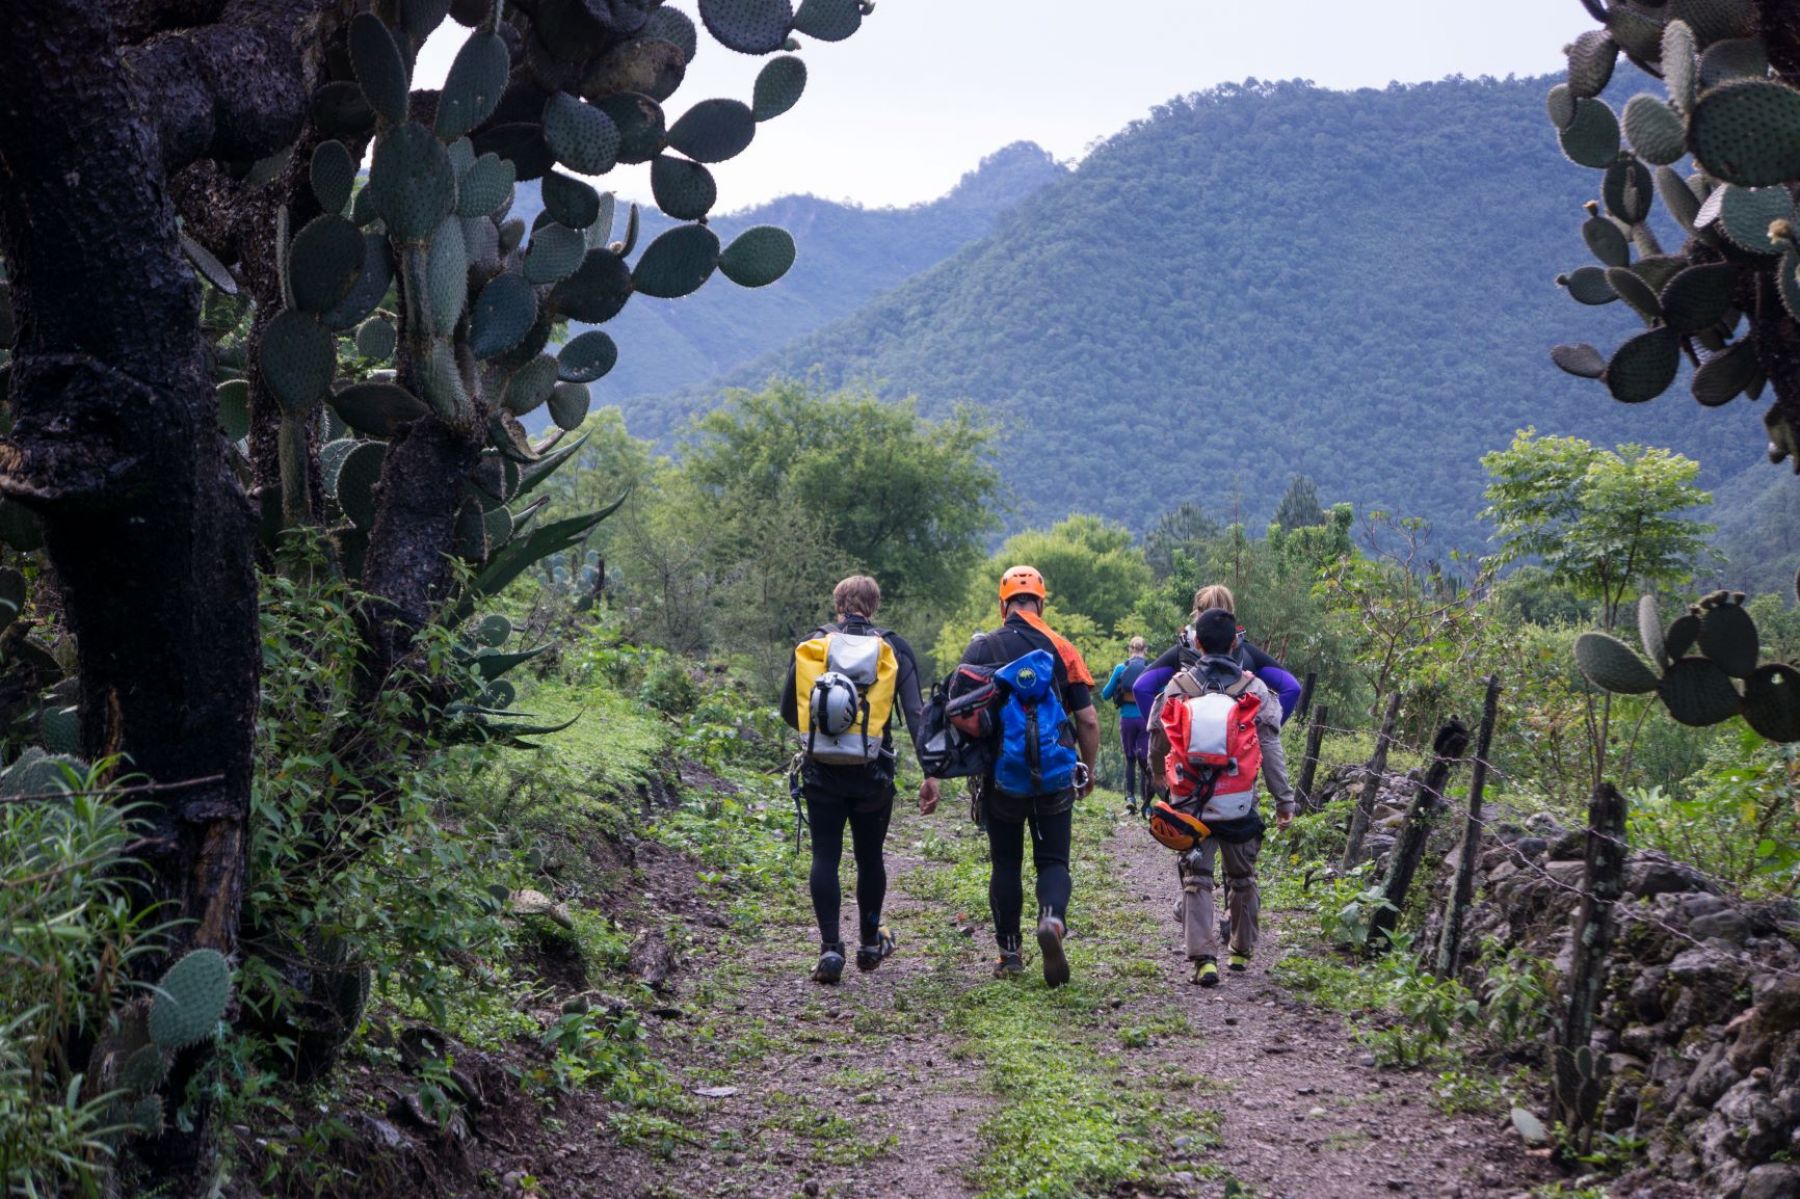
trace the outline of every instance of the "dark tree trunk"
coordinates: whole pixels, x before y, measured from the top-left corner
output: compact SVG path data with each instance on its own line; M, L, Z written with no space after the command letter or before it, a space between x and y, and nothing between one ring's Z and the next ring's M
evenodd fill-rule
M1468 749L1469 731L1461 721L1453 717L1441 727L1434 740L1434 758L1411 804L1389 860L1388 874L1384 884L1384 904L1371 921L1370 943L1384 950L1391 946L1392 934L1402 916L1415 874L1425 851L1429 835L1444 804L1443 793L1455 764Z
M0 449L0 491L40 513L79 651L82 747L89 756L124 754L127 770L174 787L153 793L149 841L139 852L151 896L185 921L171 933L177 950L197 944L234 952L242 891L258 665L257 612L250 509L227 467L198 319L199 287L179 248L169 177L195 156L266 156L298 132L306 97L291 35L310 4L287 2L172 6L184 20L214 15L243 22L188 29L126 52L110 6L97 0L35 0L11 7L0 53L0 249L7 261L17 325L11 386L14 427ZM185 1187L204 1158L204 1136L173 1131L132 1145L152 1174ZM183 1054L167 1086L177 1096L207 1055ZM127 10L130 37L154 32L154 5Z

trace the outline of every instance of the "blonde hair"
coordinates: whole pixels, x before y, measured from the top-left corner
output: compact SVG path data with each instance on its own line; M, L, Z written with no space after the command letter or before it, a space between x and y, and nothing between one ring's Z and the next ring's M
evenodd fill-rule
M1146 639L1141 636L1134 636L1129 640L1128 647L1131 653L1138 654L1145 652L1147 645Z
M834 589L832 600L834 611L840 616L853 614L872 619L878 610L881 597L879 585L875 579L866 575L854 575L841 580Z
M1214 584L1200 588L1194 595L1193 606L1195 615L1214 608L1222 609L1235 615L1235 599L1229 588L1222 584Z

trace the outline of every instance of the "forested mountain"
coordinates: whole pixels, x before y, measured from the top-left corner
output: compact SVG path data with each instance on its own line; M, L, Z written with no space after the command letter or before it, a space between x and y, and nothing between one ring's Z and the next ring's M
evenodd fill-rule
M1453 80L1351 92L1255 81L1174 100L1098 147L1073 174L1008 211L989 235L832 326L724 377L732 385L821 368L828 383L868 380L893 397L916 392L929 415L971 401L1000 427L1000 460L1015 502L1010 524L1046 523L1071 511L1096 511L1140 527L1186 499L1218 512L1241 493L1244 513L1264 521L1294 471L1312 475L1322 495L1429 517L1450 542L1477 546L1483 476L1476 459L1524 425L1596 439L1664 444L1701 459L1710 484L1745 467L1762 443L1757 417L1740 406L1704 411L1679 386L1652 404L1628 407L1553 368L1546 351L1559 340L1614 344L1638 323L1620 304L1600 311L1575 305L1553 281L1558 272L1592 261L1577 231L1597 176L1562 159L1542 107L1548 79ZM718 396L716 387L626 406L633 432L662 438ZM1649 85L1624 69L1611 90L1622 98Z
M800 250L793 269L776 284L748 292L720 279L684 300L632 303L606 326L623 350L616 367L594 391L601 402L614 402L691 387L764 356L856 310L883 291L936 264L989 231L1001 213L1035 191L1069 174L1045 150L1029 142L1018 142L989 155L951 191L933 202L902 208L866 209L805 195L783 197L763 205L718 217L709 222L727 244L742 229L767 223L793 232ZM519 184L513 211L529 223L542 208L537 181ZM639 244L644 245L675 223L646 205ZM625 218L620 213L616 225L621 237Z

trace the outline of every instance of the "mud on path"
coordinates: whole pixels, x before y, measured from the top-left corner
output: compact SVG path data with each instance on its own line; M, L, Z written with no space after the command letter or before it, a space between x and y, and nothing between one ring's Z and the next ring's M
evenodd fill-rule
M1429 1073L1378 1069L1338 1017L1302 1003L1268 974L1268 967L1284 953L1303 950L1284 943L1282 913L1263 910L1263 939L1250 970L1207 990L1191 984L1181 933L1171 910L1179 893L1171 854L1127 823L1109 843L1121 869L1121 883L1138 905L1167 982L1167 1000L1185 1011L1195 1034L1187 1051L1188 1065L1226 1091L1218 1101L1223 1145L1207 1156L1262 1199L1357 1199L1398 1194L1453 1199L1523 1195L1557 1175L1547 1164L1526 1154L1506 1115L1446 1115L1431 1102ZM1218 1194L1216 1185L1191 1193Z

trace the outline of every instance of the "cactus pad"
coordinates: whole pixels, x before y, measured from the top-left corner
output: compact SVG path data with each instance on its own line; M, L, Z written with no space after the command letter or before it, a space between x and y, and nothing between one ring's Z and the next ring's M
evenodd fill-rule
M589 387L586 383L558 382L553 389L549 401L549 413L555 424L566 431L579 428L587 413L590 401Z
M1702 96L1709 90L1731 81L1747 79L1761 80L1767 77L1770 66L1766 46L1760 38L1730 38L1713 43L1700 56L1698 62L1698 87Z
M1579 378L1602 379L1606 368L1606 361L1594 346L1584 343L1572 344L1560 344L1552 348L1551 355L1552 361L1562 370Z
M338 140L327 140L316 146L309 165L309 177L311 188L323 211L328 214L343 214L352 196L357 167L347 148Z
M525 277L515 272L504 272L489 280L477 297L471 316L468 345L477 358L491 358L517 346L537 320L538 312L536 293Z
M1677 162L1686 154L1685 138L1686 128L1680 116L1668 104L1647 93L1633 96L1625 107L1622 124L1626 137L1637 156L1647 162L1657 165L1665 165Z
M1552 87L1545 97L1546 114L1554 127L1559 131L1567 129L1574 119L1576 97L1566 83L1558 83Z
M137 1134L148 1137L159 1135L163 1130L165 1117L164 1102L160 1095L151 1094L142 1096L133 1103L126 1120Z
M1695 103L1688 137L1697 162L1716 177L1746 187L1771 186L1800 178L1800 91L1772 79L1743 79L1709 90Z
M1775 663L1760 667L1744 681L1743 714L1746 721L1758 734L1772 741L1787 743L1800 741L1800 671L1787 664Z
M214 949L192 950L176 961L157 983L158 990L150 1011L148 1027L153 1041L162 1048L173 1050L196 1044L212 1036L224 1014L230 995L230 967L224 956Z
M1674 661L1659 686L1659 694L1674 720L1692 727L1705 727L1723 722L1738 714L1742 706L1742 699L1726 673L1719 665L1705 658L1688 656Z
M1698 402L1707 407L1721 406L1754 385L1761 369L1753 339L1746 339L1735 343L1714 354L1696 370L1691 385L1692 393Z
M569 276L579 267L587 249L585 238L581 232L555 223L548 223L535 230L525 258L524 269L525 278L534 284L543 285L553 284Z
M1565 156L1578 165L1602 170L1612 164L1620 150L1620 130L1617 118L1606 101L1590 98L1581 98L1576 101L1574 117L1568 126L1560 131L1559 141Z
M1618 297L1607 278L1608 268L1586 266L1557 278L1558 284L1568 290L1572 298L1583 304L1601 305L1613 302Z
M1605 270L1607 283L1614 293L1647 320L1653 322L1661 318L1661 309L1656 291L1634 270L1624 267L1610 267Z
M1630 262L1630 245L1624 233L1615 222L1604 217L1596 216L1585 221L1582 227L1582 237L1599 262L1606 266L1627 266Z
M666 215L677 220L699 220L706 216L717 199L717 187L710 172L700 164L665 154L653 160L651 171L652 190L657 205Z
M486 648L500 648L512 636L513 626L506 616L496 613L483 617L477 624L474 630L474 636L477 643Z
M363 236L350 220L329 212L316 218L300 230L288 248L287 276L295 307L304 312L323 314L335 308L349 293L361 271L366 250Z
M1674 107L1684 113L1691 112L1697 91L1697 48L1691 28L1684 21L1672 20L1664 27L1661 42L1661 65L1665 84Z
M395 126L376 141L367 188L375 208L387 226L389 234L403 242L423 242L454 209L456 200L456 178L446 148L429 129L414 122Z
M386 447L379 442L357 442L345 456L336 475L335 497L344 515L360 528L366 530L372 528L376 512L375 492L385 459Z
M558 223L571 229L584 229L596 220L600 207L599 194L587 183L551 171L542 178L541 193L546 212Z
M1666 660L1671 661L1684 657L1697 641L1700 630L1700 619L1691 613L1687 613L1673 621L1665 632L1665 650Z
M283 310L274 317L263 332L258 354L261 377L286 412L302 415L327 394L336 368L336 348L334 339L317 318L309 314L292 310Z
M1657 169L1654 176L1655 186L1659 196L1670 213L1687 232L1692 233L1701 202L1679 172L1668 166L1662 166Z
M558 378L563 381L584 383L593 382L608 373L617 362L618 350L612 338L601 330L590 330L579 335L563 346L558 356Z
M705 283L717 267L720 255L720 245L717 236L703 224L681 225L660 235L647 247L632 272L633 289L646 295L661 298L678 298L692 293Z
M670 43L678 47L684 55L684 61L691 63L696 56L698 44L697 30L690 18L680 10L666 4L653 10L641 31L641 37Z
M784 55L771 60L760 70L754 85L752 111L756 121L767 121L785 113L794 107L802 96L807 80L807 67L798 56Z
M426 415L430 409L423 402L404 389L392 383L370 381L351 385L333 395L327 402L349 428L359 433L381 438L392 438L406 425Z
M616 127L620 138L616 160L625 163L649 162L666 146L664 114L659 104L648 96L632 93L621 93L596 100L595 107L606 114Z
M715 163L731 159L748 147L755 135L756 119L750 108L739 101L730 99L710 99L701 102L686 112L668 131L667 139L670 146L698 162Z
M1568 85L1573 95L1580 98L1597 97L1604 91L1613 74L1618 55L1618 45L1606 30L1591 30L1581 34L1568 48ZM803 5L800 15L804 15L807 9Z
M863 13L859 0L803 0L793 18L793 30L822 41L834 42L843 40L851 36L859 29Z
M1783 254L1776 268L1776 283L1781 300L1789 315L1800 322L1800 253L1790 247Z
M1658 671L1667 665L1668 658L1659 605L1655 594L1648 592L1641 596L1636 610L1636 614L1640 637L1645 653Z
M409 88L407 69L399 48L385 24L371 13L360 13L350 21L348 45L352 67L365 99L371 109L389 122L397 125L406 120Z
M130 1055L119 1068L116 1081L121 1088L135 1092L151 1092L159 1087L167 1073L167 1062L162 1049L154 1044L141 1046Z
M319 454L321 480L327 495L336 497L341 468L349 453L362 443L349 437L344 437L328 441L320 447Z
M614 47L591 64L581 78L578 92L590 100L621 93L639 93L661 102L674 93L684 79L688 55L678 46L667 41L640 38Z
M605 249L590 249L575 273L554 287L550 300L560 315L585 323L598 324L610 319L622 309L633 291L632 273L620 257Z
M1589 682L1606 691L1619 694L1645 694L1658 689L1659 678L1639 657L1620 641L1604 633L1590 632L1578 637L1573 648L1579 670Z
M1634 156L1628 155L1621 158L1606 169L1603 185L1603 196L1608 212L1628 227L1637 225L1644 221L1650 212L1654 190L1653 178L1648 168Z
M434 130L440 139L451 140L466 134L491 116L504 91L510 73L510 60L504 41L494 33L479 32L470 36L458 52L448 72L439 97Z
M1614 398L1631 403L1648 401L1663 393L1673 382L1679 370L1680 358L1679 336L1664 327L1649 330L1626 341L1616 352L1608 364L1603 378Z
M516 170L511 162L491 152L480 156L461 176L458 186L456 213L465 218L481 217L492 214L509 200L516 177Z
M544 138L558 161L579 174L596 175L606 173L616 162L621 143L620 132L606 112L565 92L557 92L547 101L543 113Z
M715 39L730 49L746 54L767 54L782 48L787 40L794 21L794 13L789 0L700 0L698 7L702 22Z
M362 267L355 282L344 298L320 318L328 329L341 332L359 324L370 315L385 296L393 280L392 252L386 238L378 234L365 232L362 236L364 244Z
M772 226L759 226L745 231L736 238L720 257L719 268L733 282L743 287L750 288L765 286L778 280L791 268L796 256L796 248L792 237L786 230Z
M539 407L548 399L557 378L556 359L547 354L540 354L514 372L507 383L502 403L506 410L517 416L523 416Z
M1687 267L1675 275L1662 289L1661 303L1664 319L1680 334L1696 333L1719 322L1730 306L1738 277L1738 268L1730 263L1711 263Z
M450 336L462 316L467 300L468 259L460 219L450 215L444 219L431 239L427 261L425 305L433 328L439 335Z
M216 390L220 426L228 440L235 442L247 436L250 428L249 389L247 381L238 379L219 384Z
M367 359L378 362L385 361L392 357L397 347L397 330L392 322L382 317L372 317L357 327L354 340L358 354Z
M1770 224L1777 220L1791 220L1794 215L1794 203L1784 188L1777 187L1751 189L1733 184L1724 184L1707 197L1696 218L1696 227L1704 229L1715 225L1734 246L1754 254L1772 255L1781 254L1786 246L1772 241L1768 232Z
M1756 669L1760 652L1760 643L1755 621L1741 604L1728 602L1706 608L1702 614L1699 644L1701 651L1728 675L1737 678L1745 678Z

